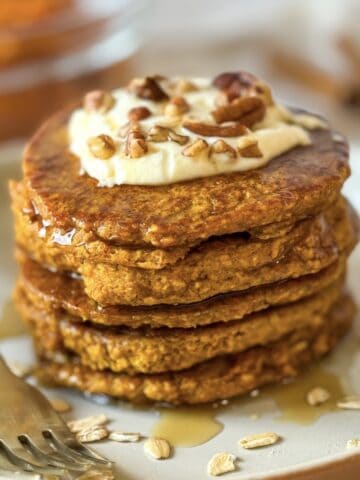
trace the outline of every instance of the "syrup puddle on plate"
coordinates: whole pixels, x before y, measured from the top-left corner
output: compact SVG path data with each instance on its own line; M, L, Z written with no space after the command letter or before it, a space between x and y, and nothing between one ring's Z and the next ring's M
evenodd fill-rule
M27 333L27 330L25 326L15 308L13 301L10 299L5 302L2 310L0 318L0 339L18 336Z
M168 440L173 446L186 447L193 447L205 443L215 436L223 430L223 424L215 418L219 411L211 406L202 407L168 408L163 408L159 409L160 415L160 419L153 428L152 435Z
M300 377L288 383L266 388L259 397L273 399L280 411L279 415L275 417L275 420L290 422L305 425L311 424L324 414L337 410L336 402L346 395L341 382L337 375L331 372L325 370L319 366L314 366ZM315 387L321 387L327 390L330 394L330 398L325 403L316 406L312 406L307 403L306 398L308 392Z
M153 428L151 433L155 436L161 437L169 441L172 445L182 447L193 447L205 443L213 438L223 430L223 424L215 417L230 410L232 418L237 417L240 423L242 418L251 416L260 417L264 414L275 413L274 420L294 423L302 425L309 425L316 421L320 416L337 410L336 403L340 399L351 392L345 392L339 377L335 373L325 370L321 365L315 365L301 376L285 384L266 387L261 390L256 398L247 397L238 399L230 400L227 406L215 404L208 406L177 408L159 408L160 418ZM310 406L305 399L307 394L313 387L322 387L329 391L331 398L323 404L318 406ZM273 405L269 407L267 400L273 401L280 412L277 416Z

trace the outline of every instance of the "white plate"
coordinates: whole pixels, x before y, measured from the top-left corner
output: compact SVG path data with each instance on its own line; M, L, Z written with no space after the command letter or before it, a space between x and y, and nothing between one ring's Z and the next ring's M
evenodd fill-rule
M217 419L224 425L223 431L205 444L190 448L176 447L172 458L165 461L154 461L144 456L142 443L132 444L121 444L110 442L95 444L98 451L115 461L120 478L138 480L161 480L208 479L206 472L206 465L211 456L217 452L226 451L234 453L239 459L237 472L225 475L228 479L246 480L267 478L273 474L289 474L318 466L322 466L357 455L360 451L346 449L346 442L350 439L360 437L360 412L339 410L325 414L311 424L304 425L291 421L280 421L281 412L268 392L267 396L234 403L218 411ZM134 409L125 405L100 405L70 390L56 390L42 389L49 396L65 398L75 407L71 415L77 418L103 411L111 420L111 428L115 430L140 432L144 435L150 434L159 417L159 412L155 409ZM341 344L334 354L324 361L321 368L325 371L334 372L345 383L344 388L345 392L360 393L360 316L353 331ZM15 265L11 258L10 243L8 238L9 224L8 205L3 196L1 206L1 245L0 300L2 308L10 296L15 274ZM8 360L16 360L27 363L33 360L30 340L25 336L0 340L0 350ZM278 445L254 451L238 450L237 441L244 435L265 431L273 431L279 434L283 439ZM351 256L349 272L349 284L360 303L360 248ZM360 170L359 166L346 186L346 193L360 211ZM16 168L9 168L9 164L0 159L0 178L3 183L6 176L15 174ZM261 414L257 421L251 418L252 413ZM360 150L355 155L360 165Z

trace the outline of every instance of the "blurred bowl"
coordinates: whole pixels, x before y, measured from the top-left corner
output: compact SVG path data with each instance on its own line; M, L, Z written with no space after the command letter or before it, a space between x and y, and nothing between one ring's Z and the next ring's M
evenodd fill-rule
M126 81L132 76L132 62L140 43L139 27L146 0L15 0L2 0L0 7L0 141L29 135L50 113L78 98L86 91L96 88L113 88Z

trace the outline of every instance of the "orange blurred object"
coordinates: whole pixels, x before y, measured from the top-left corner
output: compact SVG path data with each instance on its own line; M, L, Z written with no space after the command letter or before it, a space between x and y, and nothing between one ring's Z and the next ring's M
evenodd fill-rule
M132 26L141 12L143 2L138 0L119 2L112 0L87 0L86 2L79 0L2 0L0 4L0 140L26 136L36 129L39 123L52 112L72 101L79 99L83 93L94 88L113 88L120 85L132 76L131 63L139 42Z

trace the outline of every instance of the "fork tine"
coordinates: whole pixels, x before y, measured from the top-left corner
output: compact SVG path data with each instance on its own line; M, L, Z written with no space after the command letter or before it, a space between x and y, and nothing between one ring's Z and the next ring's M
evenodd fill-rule
M26 472L38 473L44 475L51 475L64 476L66 473L64 469L56 467L44 467L33 463L15 454L13 450L8 447L4 442L0 440L0 454L13 465L20 468Z
M111 462L108 460L95 453L77 441L71 438L67 439L66 442L61 440L52 430L46 430L42 433L46 439L49 440L56 451L73 459L87 463L89 462L93 465L111 466Z
M53 452L45 452L35 444L33 440L27 435L20 435L19 438L20 443L29 451L40 464L47 466L52 466L70 470L82 472L87 470L91 464L89 463L86 464L73 459L70 462L69 459L63 456L62 457Z

